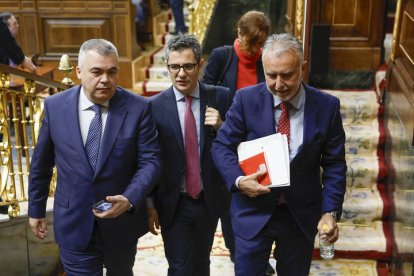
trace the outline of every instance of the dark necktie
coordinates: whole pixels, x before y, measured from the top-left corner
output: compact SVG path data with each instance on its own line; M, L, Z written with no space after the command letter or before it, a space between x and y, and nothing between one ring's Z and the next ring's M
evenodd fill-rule
M281 110L281 115L278 121L278 127L277 125L278 131L279 133L284 134L288 137L287 138L288 144L290 141L290 123L289 112L288 103L284 102L283 102L279 105Z
M191 108L192 96L185 96L185 103L186 107L184 117L185 139L185 146L186 168L186 190L189 195L193 198L197 198L201 190L200 173L200 164L198 148L198 142L196 125L194 115Z
M87 139L85 144L85 148L89 159L89 161L94 171L95 171L99 152L101 138L102 130L102 129L101 106L96 104L91 107L95 113L95 115L91 121L88 132Z

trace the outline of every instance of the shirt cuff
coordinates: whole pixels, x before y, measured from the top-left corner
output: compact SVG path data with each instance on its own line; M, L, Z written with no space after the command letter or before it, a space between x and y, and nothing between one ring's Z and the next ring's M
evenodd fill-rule
M239 184L240 180L245 176L241 176L237 177L237 178L235 182L235 186L238 188L239 188Z

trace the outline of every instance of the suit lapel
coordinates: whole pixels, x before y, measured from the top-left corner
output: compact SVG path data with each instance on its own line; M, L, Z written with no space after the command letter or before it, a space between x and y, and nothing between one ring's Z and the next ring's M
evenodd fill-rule
M258 113L262 115L262 117L261 118L257 118L257 123L262 126L261 128L264 132L262 136L270 135L276 133L276 126L274 116L274 112L273 105L274 107L274 102L272 94L268 91L266 86L263 86L263 88L259 93L259 94L261 98L259 102L258 100L258 105L255 107ZM261 113L260 110L264 110Z
M318 104L315 100L314 95L304 84L306 96L304 114L304 118L303 139L303 145L305 145L313 140L313 132L316 128L317 119L316 118L316 113L318 109Z
M62 113L65 114L64 119L65 123L64 128L67 132L69 137L73 137L73 147L78 150L81 156L82 162L88 165L83 167L87 168L93 174L92 168L90 165L89 160L86 153L81 134L79 122L79 115L78 113L80 86L77 87L62 93L71 93L67 100L65 105L62 110Z
M171 127L177 141L177 143L181 151L184 153L184 144L182 132L178 114L176 98L172 88L171 86L164 94L165 100L164 109L165 107L165 117L168 118Z
M124 120L127 113L123 108L124 104L124 101L120 90L117 90L114 96L110 101L108 115L105 127L104 133L101 144L100 151L98 158L95 172L95 176L98 174L106 160L115 142Z

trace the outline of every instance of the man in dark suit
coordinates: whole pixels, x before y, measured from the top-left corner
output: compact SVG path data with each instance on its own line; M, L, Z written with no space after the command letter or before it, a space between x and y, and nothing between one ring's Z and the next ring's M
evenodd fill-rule
M345 181L346 167L344 146L345 138L340 112L340 104L338 99L304 84L301 80L305 65L301 43L290 34L271 35L265 43L262 56L266 81L267 82L239 90L213 145L212 152L214 161L232 194L231 215L236 247L235 266L236 275L264 275L272 244L276 242L276 267L278 275L308 275L312 257L315 236L318 230L322 234L321 238L334 243L338 238L336 219L340 217L345 190ZM271 188L260 185L256 180L266 172L261 171L245 176L238 165L237 146L242 142L274 134L277 131L287 135L289 143L290 171L290 186L282 188ZM328 228L326 232L321 231L325 223Z
M132 268L134 264L138 237L147 232L148 226L144 201L156 182L160 167L157 133L151 111L152 107L150 102L117 86L119 74L118 55L115 46L108 41L101 39L93 39L85 42L80 49L76 71L81 84L56 95L46 98L44 106L44 117L37 144L32 158L29 188L29 213L31 230L41 240L47 235L47 223L45 217L45 209L53 167L56 165L58 175L54 201L54 227L55 239L59 246L60 254L66 275L102 275L103 265L107 268L107 275L132 275ZM101 212L93 208L94 203L105 200L113 205L106 211Z
M200 44L193 35L179 35L170 39L166 47L165 56L170 77L173 84L169 89L151 98L161 147L162 174L154 193L155 206L159 215L166 256L169 264L168 275L209 275L210 253L219 216L225 209L227 191L224 183L214 165L211 158L211 146L215 130L219 128L231 102L232 96L228 88L203 85L198 82L198 76L203 64ZM215 100L209 100L210 96Z

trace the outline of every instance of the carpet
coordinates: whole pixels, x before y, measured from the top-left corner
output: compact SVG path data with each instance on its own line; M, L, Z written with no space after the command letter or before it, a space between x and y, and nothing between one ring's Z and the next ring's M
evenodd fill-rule
M167 275L168 264L164 256L163 245L161 235L156 236L149 233L139 239L134 271L135 275L152 276ZM317 260L313 260L311 267L310 275L338 276L349 275L363 275L370 276L379 275L377 268L377 263L375 260L357 259L337 259L329 261ZM225 247L219 223L215 236L213 247L211 254L211 276L230 276L234 275L233 264L230 260L228 251ZM268 260L274 268L276 262L273 258Z

